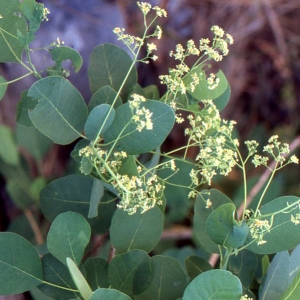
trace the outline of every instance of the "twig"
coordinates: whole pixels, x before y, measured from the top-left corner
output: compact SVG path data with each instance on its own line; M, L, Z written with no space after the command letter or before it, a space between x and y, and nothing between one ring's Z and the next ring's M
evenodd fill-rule
M29 222L30 225L32 230L34 233L36 241L38 245L42 245L44 243L44 239L37 223L30 209L25 209L24 212L24 214Z
M268 21L273 32L277 44L282 56L283 56L286 61L288 50L288 48L285 40L284 33L277 16L269 0L262 0Z

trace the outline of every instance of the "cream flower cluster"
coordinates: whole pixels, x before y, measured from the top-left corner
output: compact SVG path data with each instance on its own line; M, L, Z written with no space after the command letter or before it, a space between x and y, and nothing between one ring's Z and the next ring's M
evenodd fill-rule
M211 30L214 34L214 38L211 42L208 38L199 40L199 47L196 46L194 40L189 40L185 49L181 44L177 44L175 51L170 51L170 56L179 61L175 68L169 69L169 75L161 75L159 78L162 84L167 85L168 89L172 94L176 95L177 93L186 94L187 90L193 92L201 80L204 76L204 72L192 72L195 68L203 63L203 61L210 60L221 61L224 56L228 55L229 51L228 45L233 44L233 39L231 35L225 34L224 30L217 26L212 26ZM207 79L208 87L211 90L216 88L219 84L219 80L213 72ZM191 55L199 57L193 67L190 69L184 60ZM187 83L183 79L191 72L192 80Z
M191 127L186 129L185 133L189 136L189 141L190 145L199 146L199 152L196 158L196 165L197 169L191 171L190 176L193 182L196 186L203 183L207 183L210 185L213 177L219 173L220 174L226 176L237 163L238 159L237 153L234 149L234 145L238 145L238 141L231 138L234 122L228 122L220 118L219 112L213 102L209 100L203 101L204 107L200 113L195 116L190 114L188 118Z
M154 129L153 128L153 123L151 118L152 116L152 112L144 107L142 105L143 102L146 102L146 100L143 96L136 94L132 94L132 100L129 100L129 106L131 109L133 115L132 117L132 121L137 124L137 129L140 133L143 129L150 130Z
M264 156L256 154L253 158L252 162L255 166L256 167L262 165L266 167L268 167L269 156L270 157L276 161L278 165L277 169L281 168L288 164L293 163L299 164L299 159L294 155L291 156L287 162L286 156L290 153L289 145L286 143L282 143L278 141L278 135L274 135L268 140L268 144L263 148L263 152L267 152L268 156Z

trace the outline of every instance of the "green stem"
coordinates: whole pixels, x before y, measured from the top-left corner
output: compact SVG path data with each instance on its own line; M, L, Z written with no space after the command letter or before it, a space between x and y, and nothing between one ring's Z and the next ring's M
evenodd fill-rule
M79 290L75 290L70 288L60 286L46 281L42 281L42 283L43 283L50 286L65 290L67 291L79 293Z
M255 211L254 216L255 217L257 216L259 208L261 205L261 203L266 193L267 189L268 189L275 174L277 166L278 163L276 161L276 164L267 183L260 198Z
M28 62L34 73L34 75L40 79L42 78L42 77L36 69L31 60L30 52L30 48L29 50L28 46L26 46L25 51L26 51L26 55L28 60Z
M26 78L26 77L31 75L35 73L31 71L31 72L28 73L24 75L13 80L2 83L0 83L0 85L7 85L18 81L24 78Z
M226 251L224 256L220 263L220 268L224 270L227 270L229 259L231 255L232 251L233 253L233 248L229 248L227 249L226 247Z
M96 136L92 144L93 149L99 138L100 134L104 127L115 104L132 70L138 60L139 59L137 59L143 45L141 44L140 44L136 52L135 54L134 52L134 58L130 67L121 85L118 90L116 95L108 112ZM145 30L143 34L142 40L144 41L146 37L146 34L149 29L156 19L157 17L148 25L150 26L146 26ZM112 147L110 152L113 151L113 147Z
M10 35L9 33L5 31L1 28L0 29L0 33L2 36L7 46L17 61L19 63L29 71L34 73L34 71L33 71L25 64L21 61L15 53L13 49L12 49L5 36L3 33L4 32Z

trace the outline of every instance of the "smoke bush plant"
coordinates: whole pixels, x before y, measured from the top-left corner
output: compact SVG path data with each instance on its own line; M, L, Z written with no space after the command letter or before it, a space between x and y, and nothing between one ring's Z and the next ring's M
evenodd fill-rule
M1 173L7 179L8 192L18 207L23 210L35 232L35 245L14 232L0 232L0 295L7 295L30 291L35 299L129 299L254 299L259 285L258 299L294 299L299 297L299 270L300 214L299 197L285 196L268 201L264 200L276 172L291 163L299 164L296 156L290 156L289 145L280 142L278 136L272 136L263 150L263 154L258 154L258 143L252 140L244 142L249 154L242 156L240 142L233 134L235 122L221 119L220 112L229 101L230 87L223 72L209 73L209 61L222 61L234 39L217 26L212 26L213 39L201 39L198 46L192 39L185 46L178 44L170 54L176 61L176 67L169 69L169 74L160 76L161 83L166 86L166 93L160 97L156 86L141 87L137 83L136 64L157 60L155 40L162 38L162 28L156 24L157 19L168 17L165 10L144 2L137 2L144 19L144 31L141 37L129 35L122 27L112 30L127 47L131 57L123 50L112 44L98 45L91 54L88 75L92 96L87 105L78 91L66 78L70 73L61 64L70 59L76 72L81 68L82 58L76 50L63 45L61 39L42 49L49 52L55 65L38 72L31 61L32 50L29 46L42 21L47 19L48 10L33 0L0 0L0 61L20 63L28 72L10 83L0 76L0 95L4 96L7 85L30 75L36 76L37 80L28 90L22 93L17 112L17 133L19 145L15 144L9 129L2 125L0 132L2 138ZM52 144L66 145L77 141L71 156L77 164L74 173L47 183L41 175L31 180L26 164L17 151L18 146L25 147L40 167L41 160ZM193 230L198 249L187 255L182 252L175 254L155 255L155 248L161 239L165 219L187 213L194 205ZM218 190L209 188L215 176L219 174L226 176L234 168L241 168L244 184L243 202L240 206ZM270 176L258 200L248 202L247 162L269 169ZM176 121L185 125L186 145L168 152L161 152L160 147L172 130ZM49 229L45 229L45 223L41 223L29 213L38 208L51 225ZM195 147L199 151L193 161L188 157L188 150ZM209 263L209 256L219 256L219 263L215 268ZM28 183L25 195L20 185L25 177ZM194 63L191 67L185 62L188 56L194 56ZM146 57L140 55L142 47L146 47ZM268 254L275 254L270 264ZM180 149L183 155L176 155Z

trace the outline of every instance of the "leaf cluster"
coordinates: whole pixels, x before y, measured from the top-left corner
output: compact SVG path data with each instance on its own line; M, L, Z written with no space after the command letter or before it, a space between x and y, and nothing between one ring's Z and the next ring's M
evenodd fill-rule
M271 195L274 173L287 164L298 162L297 158L284 162L289 151L285 143L283 149L275 136L270 141L278 146L274 155L272 144L265 147L275 160L275 167L270 168L270 177L258 199L247 205L247 193L249 186L244 165L256 153L257 143L247 142L249 154L244 160L239 149L239 141L232 137L233 123L222 120L219 113L229 101L230 86L222 70L209 75L207 59L219 59L228 54L227 42L222 39L225 31L213 25L215 51L202 39L203 54L190 69L183 61L187 53L200 56L200 52L191 41L186 52L178 45L175 56L180 62L178 70L163 78L169 89L161 97L156 86L141 87L138 83L137 62L143 63L153 58L154 44L148 44L147 58L140 58L140 51L145 40L161 36L161 28L157 26L153 34L147 33L158 17L166 17L165 11L148 3L138 3L144 17L145 32L141 38L133 38L120 29L114 29L120 40L125 39L133 58L124 50L112 44L98 45L92 52L88 71L89 85L92 95L87 104L78 90L67 78L69 72L61 64L70 59L76 73L81 68L82 59L78 51L54 42L42 50L50 52L54 65L44 70L36 70L30 59L32 51L29 46L42 21L47 18L45 8L34 0L0 0L0 62L15 62L21 64L28 73L10 82L0 76L0 98L4 96L8 84L33 74L38 80L26 91L22 92L17 111L17 127L15 133L5 125L0 126L0 172L6 180L6 189L14 203L24 213L25 221L15 220L7 232L0 232L0 295L10 295L29 291L34 299L133 299L137 300L152 299L252 299L296 299L299 295L300 262L299 257L300 232L296 226L300 222L299 197ZM43 172L43 159L54 144L67 145L76 144L71 154L73 166L64 176L50 180ZM200 185L208 175L211 180L218 170L225 176L234 166L241 169L244 182L242 195L232 200L219 190ZM194 247L170 248L162 237L167 227L187 220L192 223ZM181 120L180 112L189 114L186 133L189 137L187 145L166 153L161 152L161 147L173 129L175 122ZM18 147L25 149L34 162L36 170L34 175L26 157L20 154ZM190 148L197 148L200 152L194 160L188 158L187 153ZM212 260L217 254L219 266L213 265ZM236 213L242 201L242 215ZM213 163L207 157L214 151ZM184 149L184 156L173 155ZM226 39L233 41L228 33ZM154 14L150 23L148 17ZM225 164L219 165L220 158Z

